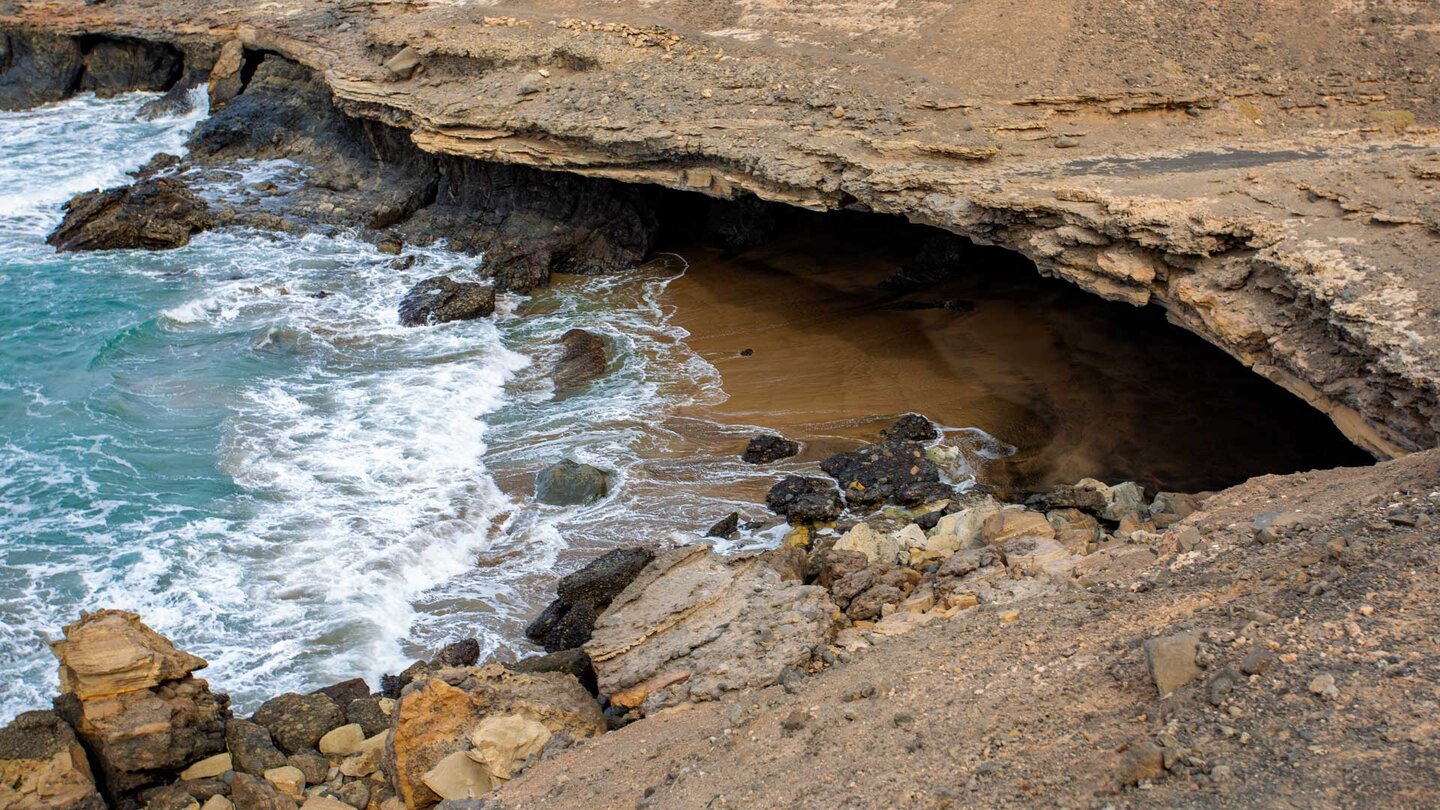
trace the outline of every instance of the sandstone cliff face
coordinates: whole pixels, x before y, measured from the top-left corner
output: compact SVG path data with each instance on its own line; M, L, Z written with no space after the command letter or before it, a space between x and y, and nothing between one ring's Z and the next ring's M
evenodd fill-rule
M18 2L0 25L57 34L102 34L172 43L206 65L223 43L244 62L275 52L315 70L345 114L394 126L427 152L691 190L725 198L744 194L814 209L848 208L893 213L1022 252L1046 272L1118 301L1165 306L1172 318L1331 415L1352 439L1382 458L1434 445L1440 429L1440 347L1434 318L1440 293L1431 272L1440 245L1440 144L1436 138L1436 9L1412 4L1336 5L1312 15L1289 15L1264 3L1220 15L1199 1L1133 9L1037 2L1011 15L950 1L903 9L856 7L820 20L796 4L756 13L743 3L664 9L625 3L555 9L539 0L509 5L503 17L486 8L384 4L340 8L305 0L242 12L209 0L162 8L124 4L93 7L71 0L59 4ZM643 228L584 248L571 263L605 267L646 247ZM52 43L55 69L17 69L37 63L13 34L7 85L74 71L74 58ZM525 288L539 276L521 251L516 287ZM1198 47L1190 31L1199 19L1221 46Z

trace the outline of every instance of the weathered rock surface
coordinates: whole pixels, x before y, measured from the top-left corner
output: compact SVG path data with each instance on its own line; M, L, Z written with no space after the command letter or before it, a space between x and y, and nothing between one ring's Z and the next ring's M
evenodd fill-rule
M470 282L458 282L445 275L438 275L419 282L406 293L399 305L399 317L401 325L410 326L432 325L460 320L471 320L491 315L495 309L495 290L493 285Z
M874 508L893 498L902 489L913 484L939 482L939 469L926 455L924 446L918 442L895 439L888 439L879 443L868 445L854 451L836 454L823 461L820 467L839 483L847 503L856 508Z
M290 755L316 749L321 738L330 731L344 724L344 715L334 700L327 695L320 693L305 695L286 693L266 701L254 714L252 721L266 728L279 749Z
M151 177L139 181L133 185L83 193L65 205L65 217L47 239L48 243L63 251L130 249L164 250L185 246L193 234L213 228L215 221L207 203L180 180L167 177Z
M787 669L806 667L817 649L830 638L833 606L822 588L781 581L776 571L754 559L734 561L719 557L704 546L663 551L611 604L597 622L591 639L584 648L595 666L601 693L609 696L612 704L644 713L686 701L712 700L731 690L774 684Z
M606 727L599 705L572 676L561 673L516 673L494 663L480 668L447 670L455 677L425 679L409 686L399 701L388 757L398 794L409 809L427 808L442 798L427 782L426 776L448 756L473 750L472 737L487 719L516 715L540 725L552 735L564 734L573 740L602 733Z
M772 511L784 516L791 524L809 524L833 521L844 511L844 500L832 482L821 478L797 476L787 476L769 490L766 497L766 504Z
M12 810L103 810L106 806L96 787L86 755L70 727L55 713L47 711L33 711L20 714L10 725L0 729L0 806Z
M578 648L589 640L596 618L635 578L654 558L654 552L646 547L610 550L579 570L562 578L557 587L558 597L526 629L526 635L551 653Z
M567 459L563 459L537 474L535 488L537 501L541 503L564 506L590 503L606 496L609 491L609 475L599 468Z
M146 627L135 614L109 610L89 614L65 628L65 638L52 646L60 662L61 692L55 706L90 751L107 795L123 805L143 788L165 783L191 763L225 750L225 725L230 716L227 696L210 692L207 683L189 674L205 665L204 660L177 650L168 640Z
M799 451L798 443L773 434L763 434L750 439L741 455L741 460L750 464L767 464L796 455Z
M84 67L84 58L79 42L71 37L62 35L7 32L0 36L0 110L19 110L68 97L78 84Z
M559 339L564 349L551 374L557 398L564 398L575 393L588 383L604 375L608 365L608 344L603 337L583 329L570 329Z

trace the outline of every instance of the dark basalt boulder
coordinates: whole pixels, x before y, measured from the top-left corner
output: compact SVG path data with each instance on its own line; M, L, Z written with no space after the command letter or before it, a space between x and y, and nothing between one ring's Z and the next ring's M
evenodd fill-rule
M516 672L527 673L562 672L573 675L592 695L597 693L597 679L590 657L581 648L573 648L522 659L509 668Z
M766 504L773 511L783 516L792 524L829 522L838 518L844 509L844 501L832 482L815 477L787 476L769 490L766 497Z
M565 348L552 373L556 399L561 399L575 393L586 384L604 375L609 362L607 341L600 336L582 329L571 329L561 337L560 342Z
M562 506L586 504L603 498L609 491L609 475L604 471L590 465L564 459L540 472L536 478L536 500L541 503Z
M314 694L322 694L328 696L342 709L354 700L370 696L370 688L363 678L355 678L344 681L316 690Z
M192 235L213 228L216 222L207 203L180 180L170 177L147 177L127 186L82 193L66 203L64 220L47 238L47 243L62 251L133 249L161 250L178 248L188 244Z
M471 637L446 645L432 660L432 664L437 667L464 667L473 666L477 663L480 653L480 646L477 638Z
M764 434L751 438L741 456L741 460L750 464L766 464L797 455L800 449L798 443L773 434Z
M526 629L526 636L550 652L577 648L589 640L596 618L610 603L654 558L654 552L642 546L608 552L577 571L561 579L557 589L558 597Z
M939 433L932 422L928 418L916 413L908 413L901 417L881 432L882 437L895 440L923 442L935 440L939 437Z
M191 94L193 86L187 83L177 83L161 96L146 102L136 113L136 119L150 121L178 117L191 113L195 109Z
M732 536L738 531L739 525L739 512L733 512L715 523L708 529L705 536L724 539Z
M892 499L905 488L921 482L939 482L939 471L935 464L926 458L923 445L917 442L888 439L882 442L865 446L857 450L833 455L821 463L821 468L840 484L847 502L853 507L874 508Z
M475 319L493 314L495 307L495 290L492 285L469 282L457 282L445 275L438 275L420 282L410 289L401 300L399 307L399 322L405 326L431 325L453 321Z
M265 770L282 766L286 763L286 757L275 745L269 732L264 726L251 721L240 719L232 719L226 724L225 735L225 746L231 756L234 771L261 775Z

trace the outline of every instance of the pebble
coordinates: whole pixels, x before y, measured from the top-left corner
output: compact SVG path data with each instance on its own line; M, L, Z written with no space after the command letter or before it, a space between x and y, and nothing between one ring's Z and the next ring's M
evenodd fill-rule
M1338 690L1334 676L1328 673L1322 673L1311 680L1308 687L1310 692L1328 699L1332 699L1338 696Z

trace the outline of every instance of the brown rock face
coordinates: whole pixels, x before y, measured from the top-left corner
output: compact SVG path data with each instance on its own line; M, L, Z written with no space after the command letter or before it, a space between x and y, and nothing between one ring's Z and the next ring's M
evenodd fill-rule
M103 810L105 804L96 788L87 758L70 727L52 711L33 711L21 714L12 724L0 730L0 806L10 810Z
M86 616L65 628L65 639L52 646L60 664L61 695L55 705L92 752L101 781L112 802L127 806L140 790L167 782L190 763L224 750L224 725L230 717L227 695L212 693L204 680L194 678L189 672L206 666L204 660L176 649L173 644L143 624L135 614L106 609Z
M170 178L145 178L132 185L81 194L66 204L66 216L46 242L62 251L98 250L140 248L153 250L172 249L186 245L193 234L209 229L215 224L207 203L180 181Z
M606 730L600 707L572 675L554 672L529 674L513 672L496 663L477 668L444 670L445 680L431 677L408 686L395 711L395 723L388 756L398 794L410 810L429 807L441 799L424 781L426 774L446 757L472 748L471 736L487 718L514 714L541 724L552 734L566 733L573 738L594 736Z
M597 621L591 640L584 645L597 671L600 692L613 696L623 692L630 705L648 712L687 700L713 700L726 691L774 684L786 669L807 665L813 649L829 640L834 606L821 588L784 580L760 560L726 561L703 545L663 551L611 604Z

